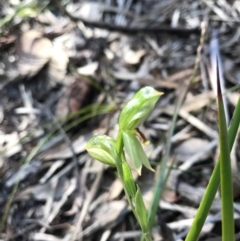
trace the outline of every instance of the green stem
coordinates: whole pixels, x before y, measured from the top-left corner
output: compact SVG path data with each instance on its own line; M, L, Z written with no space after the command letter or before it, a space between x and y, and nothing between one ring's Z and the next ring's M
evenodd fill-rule
M117 139L117 147L116 147L118 155L121 155L122 151L123 153L123 148L124 146L122 132L119 132Z
M124 144L123 141L123 137L121 132L120 131L117 138L116 151L117 149L117 154L119 158L117 162L116 163L116 167L120 178L123 185L124 190L129 204L138 222L141 227L143 234L144 232L144 237L146 241L152 241L150 230L145 230L143 226L140 224L142 223L135 209L135 207L132 201L131 193L128 193L128 187L125 185L127 185L124 180L123 167L123 162L126 162L123 151Z
M150 232L149 231L145 233L144 232L144 237L146 241L152 241L152 238Z
M198 238L204 224L213 201L219 186L220 180L220 157L219 157L216 165L210 179L204 195L201 202L191 227L185 240L186 241L196 241ZM236 137L239 126L240 120L240 99L239 97L237 105L234 112L230 126L228 130L228 133L230 152L232 148Z

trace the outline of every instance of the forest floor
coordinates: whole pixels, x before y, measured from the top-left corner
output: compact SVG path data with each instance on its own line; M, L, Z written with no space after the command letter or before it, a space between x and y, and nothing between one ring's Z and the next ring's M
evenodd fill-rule
M134 176L143 193L145 203L148 208L153 195L154 183L163 158L167 158L167 165L172 168L159 204L159 208L155 226L152 233L154 241L184 240L189 229L207 185L218 156L218 136L215 75L217 56L220 61L220 71L228 124L230 121L239 96L240 72L240 1L186 0L170 0L166 1L148 0L104 0L100 1L74 0L45 1L23 0L10 0L0 2L0 165L0 240L33 241L73 241L140 240L140 229L128 206L121 183L117 177L116 170L106 166L92 159L85 150L86 143L95 134L107 134L115 139L118 132L118 116L125 103L143 86L151 86L164 93L151 115L140 129L151 143L144 147L155 173L144 169L141 176L134 172ZM201 233L201 240L214 241L221 240L221 216L220 193L218 193L211 208L208 219ZM240 159L239 139L238 137L231 155L234 180L234 198L236 234L240 232L240 181L239 177ZM240 240L239 234L235 240ZM173 121L175 115L177 120Z

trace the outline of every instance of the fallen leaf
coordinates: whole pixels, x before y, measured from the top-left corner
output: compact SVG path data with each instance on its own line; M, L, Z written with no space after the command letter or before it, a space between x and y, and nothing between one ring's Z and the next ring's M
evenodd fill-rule
M128 206L126 202L122 200L118 200L120 201L114 201L107 203L104 204L98 208L93 217L95 221L94 221L92 225L88 226L80 235L80 237L86 236L90 235L96 231L103 228L106 230L106 228L111 228L117 225L125 216L129 211Z
M93 76L98 68L99 63L97 62L93 62L85 66L83 66L77 69L78 73L82 75L89 76Z
M75 112L87 105L90 102L93 91L93 87L86 81L82 78L78 77L76 77L74 82L71 85L67 86L64 94L59 100L57 104L55 113L57 118L62 117L64 117L71 113Z
M37 185L29 187L25 189L18 193L15 199L15 201L17 201L26 200L30 198L30 196L33 196L35 200L42 201L46 201L49 195L54 195L54 189L51 184L50 182L49 182L42 185Z
M183 161L187 159L193 155L203 150L209 143L208 141L203 139L197 138L191 138L183 142L175 148L174 149L173 151L174 155L177 155L178 160L182 160Z
M17 66L19 73L23 76L31 77L37 74L42 68L50 59L52 55L52 44L50 40L44 37L43 37L42 33L35 30L30 30L24 33L23 33L19 40L17 44L17 53L19 60L18 58Z
M49 63L48 73L49 81L52 86L55 86L57 82L58 83L61 83L65 77L69 60L67 53L62 46L58 45L55 45L53 48L52 52L52 56Z
M139 63L141 59L146 53L147 52L143 49L137 50L139 51L134 51L128 47L126 47L125 49L124 47L123 54L123 59L125 62L126 63L132 65L139 64Z
M11 187L16 183L23 180L29 176L31 174L37 173L38 169L40 168L41 164L39 161L34 161L36 162L32 162L25 167L23 165L18 171L14 172L12 176L5 182L6 187Z
M72 151L66 143L64 143L66 142L58 144L54 147L52 147L47 151L41 154L40 153L40 157L44 160L59 159L64 159L72 157L73 154ZM104 132L104 130L102 130L98 129L97 131L93 132L86 133L85 135L78 136L75 140L71 140L73 149L76 154L78 154L84 151L85 151L85 147L89 139L95 134L100 134Z
M17 132L13 132L9 134L6 134L0 133L0 151L4 157L10 157L22 151L22 146L20 142L19 144L19 135Z
M84 2L81 4L72 4L72 3L67 5L67 11L71 12L72 15L78 18L80 18L91 22L100 21L102 17L103 13L103 4L95 2Z
M44 241L42 240L47 241L62 241L62 238L58 238L55 236L50 234L40 233L34 233L31 238L32 240L37 241Z

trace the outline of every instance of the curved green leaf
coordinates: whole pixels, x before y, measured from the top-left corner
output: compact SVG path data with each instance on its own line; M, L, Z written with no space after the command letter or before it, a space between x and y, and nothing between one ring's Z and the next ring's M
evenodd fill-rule
M139 140L138 139L134 134L132 131L122 131L123 137L124 146L127 154L129 156L131 163L133 166L138 172L141 176L141 172L142 166L143 165L147 168L152 171L154 171L150 165L150 164L146 155Z

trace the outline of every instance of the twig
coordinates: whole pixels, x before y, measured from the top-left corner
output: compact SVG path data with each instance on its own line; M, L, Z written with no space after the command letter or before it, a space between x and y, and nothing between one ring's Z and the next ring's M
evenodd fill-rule
M80 178L78 167L78 161L77 156L74 149L72 144L71 141L62 127L57 119L52 113L49 108L48 110L47 108L47 113L52 117L57 127L63 136L66 143L70 149L73 155L72 158L74 165L75 176L77 181L77 188L79 196L80 194L80 182L79 184L80 179L79 176Z
M82 223L87 213L88 208L96 193L102 177L103 171L103 167L100 172L98 172L95 180L92 186L92 190L91 191L87 196L82 208L81 212L76 223L75 228L75 229L70 240L73 241L75 241L77 238L79 241L78 237L81 231L81 229Z
M37 227L39 225L36 223L34 223L26 227L18 232L14 234L9 237L8 237L4 240L7 241L14 240L20 236L22 236L26 233Z
M122 32L130 34L143 33L141 32L150 33L161 34L165 33L176 34L180 34L184 35L188 38L190 33L200 34L201 32L202 31L198 28L190 28L192 29L178 27L174 28L165 25L150 27L132 27L116 25L111 24L97 21L89 21L85 19L78 17L73 16L72 14L67 11L65 7L61 5L59 1L55 0L55 1L57 5L68 17L74 21L79 21L83 22L86 26L99 28L103 29L107 29L109 30Z

